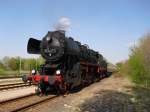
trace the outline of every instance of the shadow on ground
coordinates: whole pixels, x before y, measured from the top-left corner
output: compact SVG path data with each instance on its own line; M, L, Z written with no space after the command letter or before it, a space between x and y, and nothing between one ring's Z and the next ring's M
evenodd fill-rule
M134 112L135 110L134 104L133 104L131 100L132 96L118 92L114 91L104 91L96 93L96 96L91 99L87 100L84 104L82 104L80 108L81 108L81 111L86 112Z
M150 90L148 89L137 87L133 87L132 90L133 95L130 95L125 93L114 91L109 91L107 90L96 93L94 97L85 101L80 107L81 111L84 112L150 112Z
M136 109L137 111L135 112L150 112L150 89L142 87L137 87L139 86L135 87L132 88L134 97L135 99L135 103Z

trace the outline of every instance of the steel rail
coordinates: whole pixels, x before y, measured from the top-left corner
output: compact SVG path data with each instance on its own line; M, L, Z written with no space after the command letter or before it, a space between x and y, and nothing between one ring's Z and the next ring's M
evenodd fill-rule
M34 84L29 85L31 84L24 84L26 83L22 84L13 85L3 86L5 87L1 86L0 89L1 90L7 90L16 88L23 87L27 87L32 85Z
M28 109L29 109L42 103L45 103L54 99L58 97L59 96L52 96L54 97L49 97L45 99L35 102L31 104L26 105L15 109L9 112L15 112L22 111Z
M9 103L14 101L23 99L29 97L36 95L35 93L30 93L32 94L29 94L18 97L6 100L0 101L0 105L1 104Z

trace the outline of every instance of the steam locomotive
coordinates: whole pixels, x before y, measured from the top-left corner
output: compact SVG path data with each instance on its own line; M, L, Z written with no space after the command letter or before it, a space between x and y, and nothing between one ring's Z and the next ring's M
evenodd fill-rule
M103 78L107 76L107 63L101 54L89 48L87 44L83 45L79 42L70 37L66 37L64 31L53 31L49 32L44 36L42 40L39 40L32 38L29 39L27 47L27 52L31 54L40 54L45 60L44 64L40 66L40 69L39 69L37 74L33 75L25 76L23 78L24 81L30 81L33 83L37 83L38 85L37 91L43 93L49 90L55 90L60 92L63 93L72 89L76 87L87 85L88 85Z

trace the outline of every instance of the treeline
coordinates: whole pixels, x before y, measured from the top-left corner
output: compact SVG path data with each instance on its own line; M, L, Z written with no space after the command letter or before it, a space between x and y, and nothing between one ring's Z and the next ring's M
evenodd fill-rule
M29 71L30 69L38 67L38 66L44 62L44 59L42 57L36 58L28 58L14 57L6 57L8 56L4 57L4 58L0 60L0 69L1 73L3 71L18 71L20 70L25 71Z
M129 59L123 62L117 63L118 68L121 73L128 76L133 82L140 85L144 85L146 87L150 87L150 33L141 38L137 44L132 46L130 49L130 52Z

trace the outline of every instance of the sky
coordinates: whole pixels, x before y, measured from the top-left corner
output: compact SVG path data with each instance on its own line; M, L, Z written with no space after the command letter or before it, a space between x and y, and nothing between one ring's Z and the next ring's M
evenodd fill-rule
M54 30L54 24L62 17L66 17L70 19L71 24L70 28L66 33L67 36L70 36L84 44L88 44L90 48L94 49L100 53L109 61L113 63L128 59L128 56L130 52L129 47L135 43L144 35L150 31L150 0L1 0L0 3L0 56L1 60L4 56L11 56L32 57L36 57L35 55L27 54L27 43L29 38L32 37L39 39L41 39L45 36L48 31Z

